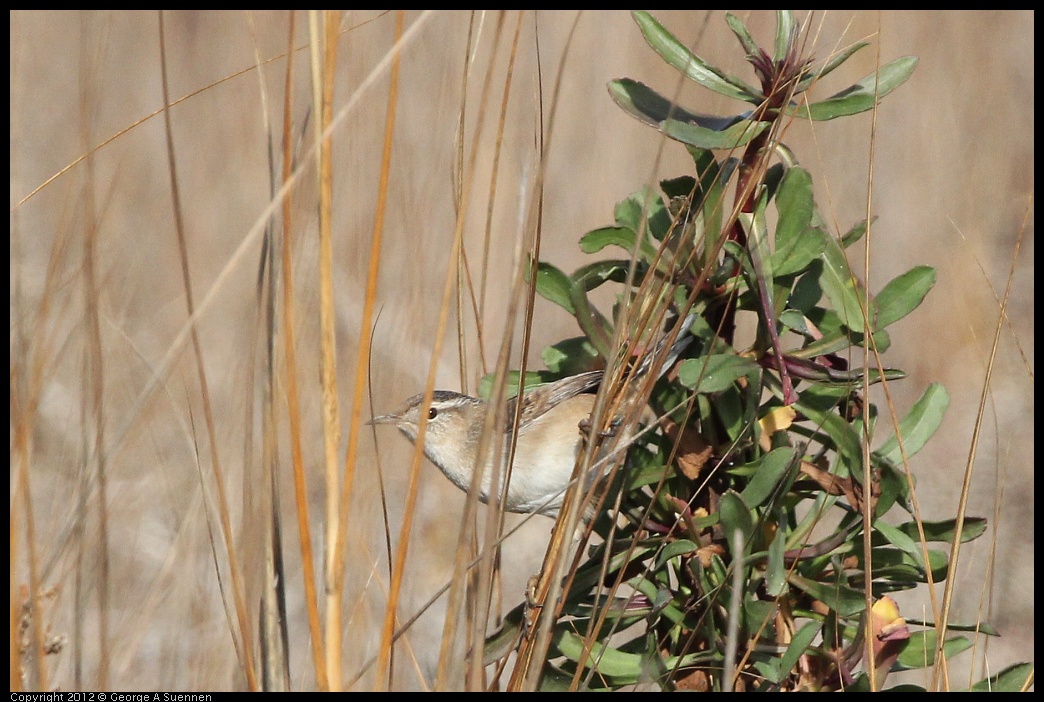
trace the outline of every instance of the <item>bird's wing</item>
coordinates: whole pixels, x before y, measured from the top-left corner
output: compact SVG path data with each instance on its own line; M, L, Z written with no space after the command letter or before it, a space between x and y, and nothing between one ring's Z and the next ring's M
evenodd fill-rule
M530 389L523 395L520 421L518 426L523 427L529 424L558 404L597 386L603 377L603 371L599 370L582 373ZM514 418L516 397L507 405L507 417L509 424Z

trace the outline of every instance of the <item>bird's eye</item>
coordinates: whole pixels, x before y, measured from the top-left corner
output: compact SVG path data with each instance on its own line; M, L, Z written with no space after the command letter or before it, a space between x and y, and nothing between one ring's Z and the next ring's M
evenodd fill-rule
M428 417L429 421L434 419L438 416L438 411L435 407L431 407L430 409L429 407Z

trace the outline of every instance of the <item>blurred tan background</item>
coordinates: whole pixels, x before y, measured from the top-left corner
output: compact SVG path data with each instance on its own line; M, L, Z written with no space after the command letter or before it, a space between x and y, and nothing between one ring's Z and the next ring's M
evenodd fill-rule
M228 578L222 550L207 534L215 500L199 383L190 346L179 347L169 368L161 364L187 319L176 239L162 114L121 134L27 200L25 196L84 153L163 107L157 14L20 12L11 17L11 265L12 607L28 581L25 510L16 468L27 457L36 552L48 598L43 625L65 645L47 660L52 687L93 689L105 651L109 688L203 690L242 687L214 563ZM930 382L943 382L953 398L945 424L912 465L926 519L950 517L956 509L998 314L1020 228L1026 225L976 451L969 514L990 518L987 536L965 547L954 622L990 621L1003 635L959 659L954 688L981 674L1033 657L1034 588L1033 425L1033 15L1029 12L837 12L810 18L810 44L817 59L861 38L872 42L812 93L823 99L901 55L921 58L913 77L872 114L790 127L785 139L814 177L818 204L839 231L865 217L873 144L871 291L919 263L936 267L939 280L923 307L895 326L885 363L910 373L891 390L900 417ZM262 318L255 285L262 240L253 234L271 197L267 132L281 130L285 58L254 66L287 50L287 13L178 12L165 16L170 94L185 99L170 110L194 298L209 301L198 326L216 422L216 436L246 569L259 568L249 517L259 468ZM498 173L480 355L471 312L462 317L468 364L462 384L453 324L439 359L438 386L473 391L484 368L491 369L502 337L517 243L536 185L539 94L548 128L556 79L562 82L547 147L542 257L569 272L586 261L575 244L581 233L611 222L613 205L643 184L691 171L688 154L615 108L605 82L626 75L672 95L677 77L647 46L627 12L582 14L563 60L574 13L524 14ZM460 113L465 110L463 158L467 159L483 119L464 235L472 276L480 273L496 125L516 15L507 15L494 53L498 14L408 13L391 169L371 369L373 413L387 412L424 386L454 229ZM394 42L394 14L352 13L343 19L335 100L338 110L353 102L334 133L334 249L343 458L376 199L388 87L387 72L356 94ZM352 507L344 670L350 680L377 649L387 590L387 563L374 440L363 432ZM317 187L310 159L294 193L298 358L314 545L322 548L323 454L319 408ZM423 468L399 616L410 617L450 575L464 495L427 464ZM293 688L314 688L296 540L284 395L280 395L280 463ZM663 24L707 60L753 80L721 12L655 13ZM419 619L397 656L396 688L425 690L433 683L445 598ZM537 516L505 544L504 605L514 605L540 562L552 522ZM391 429L377 433L393 543L398 540L411 446ZM563 311L541 300L536 309L529 367L541 367L539 349L578 331ZM100 423L107 480L107 565L103 567L98 496L81 488L96 483ZM299 133L310 101L306 51L299 51L294 70L295 133ZM686 86L679 100L690 109L723 114L739 106L704 89ZM775 13L738 11L764 46L773 40ZM108 568L108 640L99 641L98 593ZM899 601L908 619L931 619L922 597L905 595ZM90 352L89 301L99 311L101 360ZM19 422L30 427L27 453L15 449ZM85 251L94 237L94 285L86 273ZM299 13L296 47L307 43L307 17ZM488 69L492 88L485 105L480 94ZM467 74L469 24L476 48ZM366 672L356 686L369 689L375 680Z

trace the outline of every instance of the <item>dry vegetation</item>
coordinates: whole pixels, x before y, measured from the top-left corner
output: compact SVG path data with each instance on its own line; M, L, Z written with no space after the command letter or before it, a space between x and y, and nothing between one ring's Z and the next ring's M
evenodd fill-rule
M308 15L297 14L289 98L297 172L290 205L295 365L288 365L281 287L278 291L274 396L267 395L267 286L257 286L267 216L281 229L282 136L289 25L287 13L178 12L164 16L169 128L166 124L158 14L19 12L11 13L11 648L54 642L45 659L12 653L10 685L14 688L218 690L253 686L240 661L256 656L258 605L265 576L266 470L274 465L285 560L290 687L318 687L305 603L312 599L329 627L322 552L329 541L323 422L320 210L329 211L339 439L333 461L343 473L349 436L357 436L344 550L343 651L329 684L427 690L435 685L447 598L423 613L396 648L391 682L366 665L380 650L392 567L404 517L413 519L398 599L399 621L412 617L451 576L465 495L424 464L414 505L407 501L411 447L399 437L352 425L424 388L464 191L463 243L470 278L449 296L448 332L436 365L437 386L474 392L479 377L492 370L503 335L522 326L504 321L521 230L540 186L544 258L569 271L579 264L578 235L611 220L613 205L641 184L691 169L688 155L616 109L605 92L607 80L624 76L670 86L675 76L647 49L627 13L589 13L577 19L571 12L507 15L448 12L406 15L393 133L384 137L396 14L353 13L340 18L332 96L331 200L324 206L314 146ZM926 519L953 516L974 434L979 437L968 513L989 517L991 531L963 551L956 621L989 620L1004 636L959 658L952 686L1033 655L1033 13L883 13L815 15L810 23L817 56L864 37L875 42L828 79L824 94L853 82L882 62L908 53L921 58L913 78L872 114L822 124L794 123L786 137L816 180L819 203L840 229L865 216L873 132L873 233L870 289L921 262L938 268L938 282L925 306L893 328L888 363L911 373L891 390L901 414L929 382L942 381L953 396L947 422L912 466ZM505 543L502 602L513 606L539 564L552 522L536 516ZM740 72L740 55L719 14L658 14L681 39L718 64ZM299 440L319 591L304 585L291 439ZM540 367L539 349L576 331L555 306L537 300L529 366ZM981 426L975 424L998 316L1019 234L1024 234ZM367 374L356 375L371 301L379 308ZM725 99L687 87L680 100L711 113L728 111ZM384 217L376 293L366 287L377 213ZM464 684L459 641L443 673L452 688ZM522 21L503 125L499 122L514 31ZM747 19L758 37L772 37L774 15L756 12ZM900 599L905 617L928 620L922 599ZM288 395L299 398L299 428L288 419ZM381 181L384 146L391 148L387 184ZM196 313L191 335L184 272ZM543 123L545 171L542 183L538 131ZM228 518L230 554L221 519Z

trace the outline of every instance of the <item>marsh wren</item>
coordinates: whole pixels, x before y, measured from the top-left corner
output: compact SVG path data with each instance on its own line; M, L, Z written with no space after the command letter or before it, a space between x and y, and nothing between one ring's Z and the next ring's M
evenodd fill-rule
M495 476L499 490L503 485L505 467L513 433L517 433L514 461L503 509L510 512L543 514L555 518L560 510L584 441L581 423L590 420L596 396L587 392L600 384L603 370L582 373L528 389L519 397L509 399L506 405L502 457L495 456L496 442L492 442L482 475L479 499L487 504ZM477 453L489 406L487 401L451 391L436 390L429 407L424 406L424 394L413 396L394 413L374 417L369 424L393 424L413 443L417 439L422 411L427 411L424 453L459 489L469 492L477 462ZM669 336L665 336L643 357L631 379L631 387L638 387L637 380L648 373L653 362L660 362L660 375L671 368L692 339L688 332L696 313L690 313L681 324L678 335L670 349L662 353ZM522 404L516 431L513 425L520 400ZM584 519L593 516L590 507Z
M505 511L520 513L538 513L556 518L584 442L579 424L590 417L596 396L585 392L599 385L603 371L591 371L528 389L521 397L522 406L518 425L514 463L503 507ZM476 465L478 447L489 405L486 401L456 392L439 390L434 392L427 416L424 453L460 490L469 491ZM491 442L488 458L483 472L479 500L488 503L496 471L500 471L498 486L503 485L506 458L513 432L513 421L519 399L515 397L507 401L503 445L504 461L494 455L496 442ZM413 443L417 438L424 396L420 394L410 398L398 411L373 418L370 424L394 424Z

